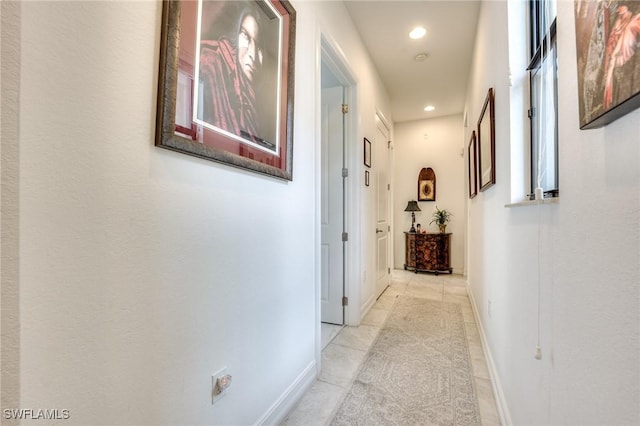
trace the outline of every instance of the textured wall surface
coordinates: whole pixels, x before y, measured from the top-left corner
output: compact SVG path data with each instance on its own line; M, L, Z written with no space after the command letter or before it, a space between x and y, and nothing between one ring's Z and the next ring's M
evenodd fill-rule
M318 279L319 131L318 127L320 34L332 40L348 60L357 81L360 117L354 118L352 163L361 166L361 137L375 130L375 110L389 116L387 96L341 2L293 2L297 12L296 68L293 181L287 182L155 147L154 138L162 2L61 2L2 3L2 326L3 408L69 409L67 424L249 424L277 420L300 387L315 376L319 323ZM234 381L226 396L211 405L211 375L226 366ZM366 236L356 264L372 270L373 237ZM360 180L352 184L351 204L372 202L359 194ZM349 271L359 285L363 276L359 267ZM360 319L356 303L353 316ZM366 204L361 211L374 211Z
M523 187L518 155L524 132L516 127L519 120L508 120L522 112L522 95L513 91L526 89L526 83L513 76L523 76L515 71L509 75L509 49L517 52L518 46L507 46L507 2L485 2L482 9L477 40L473 76L470 81L468 101L470 117L477 115L487 88L494 87L496 91L496 140L497 184L468 203L469 219L469 282L501 389L507 415L514 424L637 424L640 420L639 404L640 400L640 286L640 111L633 112L602 129L579 131L573 2L558 2L559 139L560 201L553 205L504 208ZM539 332L543 360L533 359Z
M296 139L303 141L295 146L294 181L288 183L154 147L154 136L161 2L39 2L22 4L19 169L20 242L17 254L20 266L20 394L22 407L69 409L71 424L248 424L257 421L314 361L313 142L313 115L296 114ZM225 365L234 378L228 396L211 406L211 375ZM305 105L305 88L313 84L312 75L300 77L297 101Z

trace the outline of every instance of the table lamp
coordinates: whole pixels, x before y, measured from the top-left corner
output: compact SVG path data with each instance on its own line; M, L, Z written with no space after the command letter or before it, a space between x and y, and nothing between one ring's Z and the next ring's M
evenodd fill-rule
M414 228L415 220L415 212L417 211L421 211L416 200L412 200L410 201L409 201L404 211L410 211L412 215L412 225L410 231L410 232L415 233L416 231L415 226Z

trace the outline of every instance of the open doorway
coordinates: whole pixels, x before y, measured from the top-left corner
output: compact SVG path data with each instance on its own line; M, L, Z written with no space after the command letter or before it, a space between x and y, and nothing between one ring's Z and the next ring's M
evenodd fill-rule
M335 78L323 61L321 69L322 77L321 103L322 107L321 120L321 256L322 267L321 272L321 322L338 325L344 325L345 269L345 243L343 235L346 231L345 226L345 177L342 172L345 162L344 115L341 110L344 102L344 89Z
M349 285L349 260L353 236L350 232L350 202L352 190L349 173L350 156L349 137L351 126L349 108L349 100L352 94L353 81L343 60L323 37L321 53L321 93L320 133L321 137L320 218L321 243L320 250L320 295L321 349L325 347L348 321Z

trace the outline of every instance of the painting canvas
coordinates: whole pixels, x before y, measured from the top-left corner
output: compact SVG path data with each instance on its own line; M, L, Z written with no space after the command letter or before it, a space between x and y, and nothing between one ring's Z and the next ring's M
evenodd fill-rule
M419 191L420 197L419 201L434 201L434 188L433 181L429 180L425 180L420 182L420 187Z
M198 1L198 29L196 36L194 80L199 82L199 90L194 91L193 104L194 108L194 122L214 131L219 132L248 145L270 152L277 150L278 117L279 111L277 107L279 79L278 59L280 55L278 40L281 22L275 11L268 7L270 3L202 1ZM235 100L232 92L241 92L239 105L234 104Z
M576 0L574 4L579 100L580 129L588 129L601 127L640 107L640 54L638 46L640 42L640 1L596 1Z
M295 33L295 9L285 0L242 0L234 1L190 0L163 2L163 12L156 145L189 154L290 180L292 176L294 59Z

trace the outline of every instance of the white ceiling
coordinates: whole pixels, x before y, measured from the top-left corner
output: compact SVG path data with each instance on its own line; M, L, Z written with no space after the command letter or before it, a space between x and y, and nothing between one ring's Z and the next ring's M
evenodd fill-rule
M376 1L346 0L345 4L391 98L393 122L400 122L462 113L473 51L480 4L479 0ZM427 29L426 37L412 41L408 36L411 29L419 25ZM413 57L424 52L429 56L422 62L415 61ZM430 113L423 110L428 104L437 108Z

